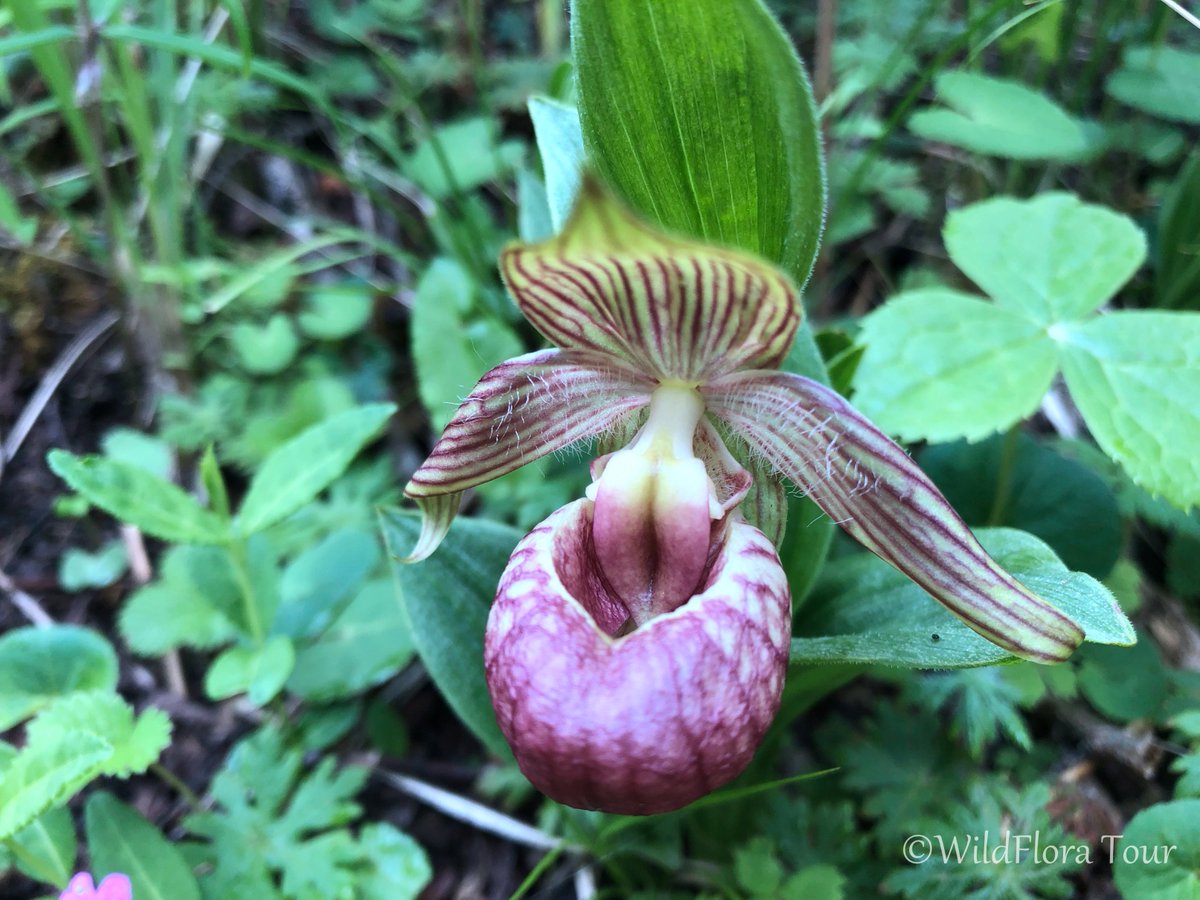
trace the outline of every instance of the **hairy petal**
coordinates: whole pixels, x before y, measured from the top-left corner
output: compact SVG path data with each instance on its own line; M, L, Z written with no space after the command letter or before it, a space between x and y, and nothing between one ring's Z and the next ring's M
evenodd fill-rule
M510 360L486 373L454 415L431 452L405 488L405 495L417 501L426 517L418 545L406 561L417 561L432 553L446 533L458 507L458 496L465 490L491 480L582 439L601 433L631 412L648 403L653 385L636 374L577 352L543 350Z
M676 809L727 783L744 769L777 711L786 671L791 619L787 583L773 546L758 530L735 522L699 593L682 606L620 637L613 637L611 606L587 561L591 503L581 499L557 511L519 543L502 578L485 636L485 668L497 719L525 776L549 797L572 806L628 814L652 814Z
M956 512L909 456L834 391L802 376L772 372L742 372L706 386L702 392L711 413L722 418L777 469L804 490L833 520L870 550L905 573L978 633L1017 656L1043 663L1065 660L1084 638L1080 626L1019 583L988 556Z
M583 183L575 210L560 234L540 244L510 246L501 255L500 270L521 311L547 339L560 347L604 354L659 380L671 379L693 384L742 368L767 368L779 365L790 347L802 315L797 294L787 277L767 263L745 253L668 237L642 223L609 195L593 178Z

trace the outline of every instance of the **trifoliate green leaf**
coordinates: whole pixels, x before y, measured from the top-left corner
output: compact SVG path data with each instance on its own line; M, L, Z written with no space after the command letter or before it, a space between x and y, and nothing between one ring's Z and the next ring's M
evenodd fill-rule
M978 440L1035 412L1057 369L1057 351L1043 327L1021 314L951 290L925 289L897 296L864 320L860 338L866 349L855 375L855 405L883 430L907 440L947 441L960 437Z
M1147 245L1143 232L1127 217L1104 206L1084 203L1069 193L1044 193L1031 200L1000 197L977 203L949 214L944 231L945 244L953 262L1001 307L1023 314L1045 326L1082 317L1112 298L1146 259Z
M1062 335L1062 364L1068 387L1101 448L1120 463L1136 483L1184 508L1200 503L1200 397L1200 314L1138 311L1099 317L1071 327Z

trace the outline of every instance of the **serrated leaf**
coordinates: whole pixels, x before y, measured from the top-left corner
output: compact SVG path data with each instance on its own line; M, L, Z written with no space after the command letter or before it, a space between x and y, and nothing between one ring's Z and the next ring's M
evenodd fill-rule
M1013 657L967 628L907 578L875 557L861 554L829 563L803 608L792 644L791 663L869 663L910 668L951 669L1013 661ZM1087 642L1130 645L1135 639L1133 629L1106 588L1087 575L1069 572L1047 546L1029 534L1009 529L983 529L976 532L986 551L1018 580L1083 627Z
M591 160L636 209L672 231L752 251L780 265L801 285L808 279L822 227L824 207L823 169L815 110L807 78L785 34L758 0L710 0L665 4L646 0L617 4L594 0L575 0L571 7L571 25L584 140Z
M1153 46L1126 47L1121 67L1110 76L1105 89L1109 94L1122 102L1156 116L1174 121L1189 123L1200 123L1200 53L1160 44Z
M23 628L14 630L0 638L0 732L5 731L60 697L76 691L114 690L117 680L117 657L110 644L96 632L76 626L56 625L49 628Z
M1001 306L1023 314L1044 325L1078 318L1096 309L1112 297L1145 261L1147 244L1143 233L1130 218L1101 205L1085 204L1072 194L1044 193L1029 201L1002 196L974 204L949 215L944 231L945 244L954 263Z
M172 727L170 719L165 712L154 708L147 709L135 719L133 710L119 695L106 691L86 691L66 696L49 705L26 727L27 746L56 746L64 740L64 735L87 733L101 738L110 748L110 753L101 764L101 774L123 778L145 771L169 744Z
M130 878L134 896L141 900L199 900L200 890L190 867L176 846L164 838L160 831L134 809L122 803L109 793L102 791L89 796L85 811L86 831L92 871L98 881L103 876L116 872L124 873Z
M926 289L899 295L863 320L860 341L866 346L854 377L856 406L883 430L907 440L947 441L962 437L977 440L1033 414L1051 384L1058 365L1056 346L1040 325L1021 314L951 290Z
M51 743L27 746L0 771L0 840L4 840L26 827L45 812L65 801L80 788L99 773L105 760L112 755L112 747L99 736L85 732L61 734L61 739Z
M67 807L60 807L49 810L9 839L7 846L18 869L35 880L52 884L59 888L65 888L74 870L77 847L74 819Z
M139 466L98 456L78 457L62 450L52 450L48 457L50 468L88 501L121 520L137 527L149 535L173 542L207 544L224 542L228 537L227 529L220 519L210 511L201 508L195 499L176 486L151 474Z
M411 660L414 650L407 624L396 601L394 588L389 580L368 582L317 639L298 649L294 670L287 684L290 691L311 701L350 696L382 682L393 675Z
M1072 116L1043 94L1014 81L996 78L972 72L945 72L934 79L938 98L950 108L923 109L909 118L909 128L919 136L985 154L1014 159L1051 159L1074 160L1086 155L1095 143L1084 122Z
M1128 472L1134 481L1152 493L1161 494L1182 509L1200 503L1200 417L1200 314L1140 311L1125 311L1071 326L1062 336L1062 363L1067 385L1099 446Z
M510 754L496 722L483 670L483 635L498 580L521 533L497 523L472 518L455 521L438 553L417 564L392 563L397 597L418 655L450 706L492 753L506 758ZM413 545L420 532L420 517L385 508L380 514L385 542L393 558Z
M546 97L531 97L527 103L543 167L547 199L554 233L559 231L568 218L578 193L585 154L578 109Z
M205 680L205 691L211 699L222 699L245 692L252 703L259 706L265 705L278 694L292 673L296 660L295 649L291 640L285 636L276 636L260 646L240 646L229 648L217 657L209 667Z
M264 461L252 480L234 524L240 535L250 535L282 520L313 499L343 473L362 448L377 435L395 410L393 404L368 404L333 416L306 430L271 453Z
M389 850L377 848L371 825L364 829L358 841L344 828L360 814L360 806L351 799L361 790L369 771L352 765L336 770L333 757L324 757L309 773L302 770L303 751L285 747L278 733L265 728L238 744L213 782L212 793L215 803L211 811L189 816L184 823L190 830L210 843L194 845L193 855L211 868L202 880L206 896L248 896L268 898L278 896L276 877L282 876L282 895L306 897L349 896L356 885L375 884L371 871L383 863L372 858L375 851L385 855ZM353 896L390 897L392 892L366 892ZM408 889L418 891L420 883L411 883ZM398 884L399 896L408 896Z

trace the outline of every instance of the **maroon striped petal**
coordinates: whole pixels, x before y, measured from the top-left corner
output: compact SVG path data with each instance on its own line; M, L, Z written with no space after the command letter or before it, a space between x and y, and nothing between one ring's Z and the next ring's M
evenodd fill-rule
M642 223L616 201L592 178L583 183L575 210L560 234L540 244L510 246L501 256L501 272L521 311L548 340L561 347L608 355L659 380L676 380L692 385L743 368L771 368L780 363L790 347L802 315L796 291L786 276L765 262L744 253L668 237Z
M581 499L557 511L519 543L501 580L485 633L485 670L497 720L525 776L549 797L571 806L627 814L652 814L676 809L727 783L747 766L778 708L787 665L791 625L789 588L773 546L758 530L735 522L698 592L680 607L620 637L613 636L626 621L626 612L608 595L590 560L590 502Z
M710 412L724 420L784 475L807 493L839 525L870 550L905 573L974 630L1015 655L1040 663L1064 661L1084 638L1077 624L1019 583L990 558L955 511L909 456L834 391L802 376L772 372L742 372L706 386L702 391Z
M491 480L582 439L601 433L649 402L652 384L636 374L580 353L546 349L510 360L486 373L454 415L431 452L405 488L405 495L419 503L426 518L418 544L406 561L423 559L434 551L450 526L463 491Z

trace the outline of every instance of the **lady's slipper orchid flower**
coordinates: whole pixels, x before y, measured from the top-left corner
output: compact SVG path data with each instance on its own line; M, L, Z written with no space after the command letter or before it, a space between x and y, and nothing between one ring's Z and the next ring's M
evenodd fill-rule
M131 900L132 896L131 882L127 875L116 873L105 876L98 888L94 884L93 878L89 873L81 872L73 876L67 887L59 896L59 900Z
M501 272L521 312L555 346L502 363L480 379L406 489L426 516L411 562L429 555L445 535L464 491L587 437L628 438L625 446L594 461L589 495L553 513L518 545L501 580L485 635L485 668L497 718L523 772L542 792L569 805L627 813L652 813L678 808L729 781L746 767L779 705L790 640L790 595L773 542L782 535L783 477L797 485L855 539L909 576L973 629L1012 653L1038 662L1063 661L1082 640L1080 627L1001 570L910 457L832 390L812 380L776 370L792 344L802 315L796 290L784 274L749 254L665 236L641 222L587 178L574 211L560 235L539 244L510 246L501 257ZM728 452L723 435L739 440L753 476Z

